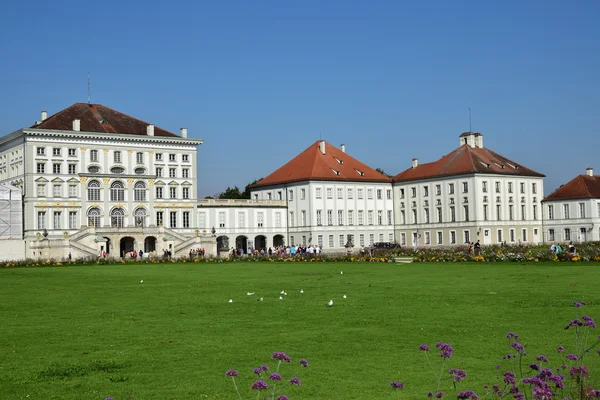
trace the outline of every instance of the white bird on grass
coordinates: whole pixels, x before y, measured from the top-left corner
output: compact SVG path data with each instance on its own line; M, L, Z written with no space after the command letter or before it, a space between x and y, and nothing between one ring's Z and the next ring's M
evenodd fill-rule
M301 294L304 293L303 289L300 289L300 292Z
M330 307L333 305L333 300L331 300L326 304Z
M285 294L285 291L281 291L280 294Z
M231 299L229 299L228 303L233 303L233 300Z
M141 280L140 283L143 283L145 281Z
M341 271L340 274L343 275L343 271Z
M346 299L348 297L345 295L343 295L343 298Z
M255 292L247 292L247 295L250 296L255 294Z
M283 297L281 296L278 298L281 300L283 300Z
M263 301L263 298L262 297L258 299L259 302Z
M287 292L284 292L284 295L287 295Z

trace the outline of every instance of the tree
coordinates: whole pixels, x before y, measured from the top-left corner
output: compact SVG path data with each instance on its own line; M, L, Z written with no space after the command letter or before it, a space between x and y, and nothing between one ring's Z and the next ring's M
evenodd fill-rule
M241 194L245 197L242 198L249 199L250 199L250 190L251 192L250 186L251 186L257 183L264 178L259 178L250 183L246 185L243 193Z
M218 195L219 200L220 199L239 199L243 198L242 194L237 186L233 186L235 187L227 187L227 189L223 192Z
M393 175L387 174L384 170L380 168L376 168L375 170L385 176L389 178L393 177Z

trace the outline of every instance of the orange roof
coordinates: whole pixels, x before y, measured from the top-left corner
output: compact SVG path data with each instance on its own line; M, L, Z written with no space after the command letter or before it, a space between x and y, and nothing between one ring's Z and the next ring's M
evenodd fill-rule
M371 182L391 182L390 178L378 172L338 149L332 145L324 141L325 151L324 155L320 149L320 141L316 141L305 150L283 166L260 181L251 187L253 188L295 182L313 180L324 181L348 181Z
M600 176L594 174L593 176L585 174L586 175L579 175L567 183L561 186L545 198L543 201L562 200L596 198L600 198Z
M73 128L73 120L80 119L80 130L84 132L112 133L121 134L147 135L146 129L149 123L143 121L117 111L99 104L76 103L51 116L38 124L31 126L31 128L53 130L66 130L71 131ZM180 137L178 135L157 127L154 127L154 136Z
M509 175L544 177L544 175L534 171L520 164L510 160L486 148L472 147L464 143L458 148L434 162L429 163L419 164L414 168L409 168L402 172L392 178L394 182L408 181L449 176L477 173Z

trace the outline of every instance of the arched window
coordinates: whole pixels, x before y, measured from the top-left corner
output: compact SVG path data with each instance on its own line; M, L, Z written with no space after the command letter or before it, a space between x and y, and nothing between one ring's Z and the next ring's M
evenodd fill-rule
M111 211L111 227L118 227L120 228L124 226L124 210L121 208L116 208Z
M112 183L110 190L110 200L113 201L124 201L124 186L122 182L118 181Z
M135 226L137 227L141 227L145 226L146 212L147 211L143 208L137 208L134 214L135 216Z
M139 181L135 183L134 190L134 200L137 201L146 201L146 186L144 182L140 181Z
M90 208L87 215L88 217L88 226L93 227L100 227L101 225L101 213L99 209L97 208Z
M99 181L93 180L88 183L88 201L100 201L100 185Z

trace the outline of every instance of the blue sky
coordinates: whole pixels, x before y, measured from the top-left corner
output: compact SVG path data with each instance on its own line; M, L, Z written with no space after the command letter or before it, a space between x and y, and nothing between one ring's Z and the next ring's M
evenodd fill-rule
M409 167L413 156L422 162L433 161L457 147L459 133L469 130L468 109L472 108L472 129L483 133L485 146L546 175L545 188L547 193L591 166L600 171L597 154L600 141L600 51L600 1L361 1L256 1L139 2L135 1L74 2L24 1L3 3L0 14L0 135L34 123L43 108L51 114L76 102L87 102L87 72L92 74L92 102L103 104L175 132L187 126L190 136L206 140L199 150L199 192L204 196L266 176L321 137L335 145L346 143L348 153L365 163L395 174Z

